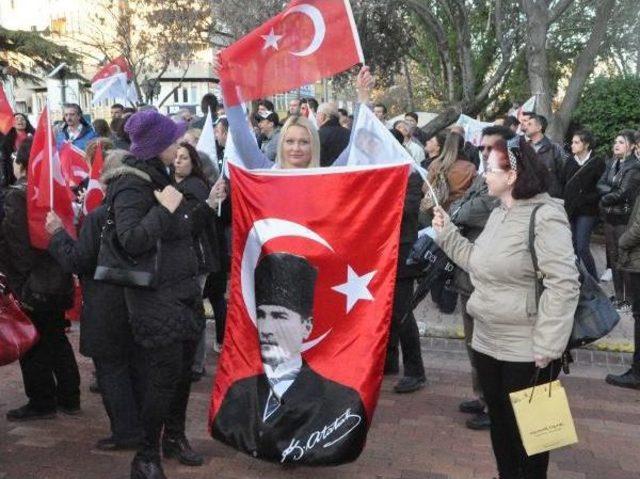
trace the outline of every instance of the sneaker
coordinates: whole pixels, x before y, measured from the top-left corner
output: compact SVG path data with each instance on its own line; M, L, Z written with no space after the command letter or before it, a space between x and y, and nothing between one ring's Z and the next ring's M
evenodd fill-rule
M394 392L399 394L415 392L425 386L426 382L426 377L414 377L406 376L401 378L399 382L394 386Z
M477 399L469 400L463 401L459 404L459 408L460 412L471 414L479 414L484 412L485 408L482 402Z
M31 404L27 404L19 408L11 410L7 412L6 417L8 421L25 421L47 419L51 419L56 417L56 409L46 410L39 410L35 408Z
M620 375L615 375L611 374L607 375L605 380L608 384L619 387L634 389L640 389L640 375L636 374L633 369L629 369L628 371Z
M480 413L475 415L471 418L466 421L466 427L473 430L490 430L491 422L488 414L484 412Z
M612 279L612 271L609 267L608 269L606 269L600 278L600 281L603 282L610 282Z

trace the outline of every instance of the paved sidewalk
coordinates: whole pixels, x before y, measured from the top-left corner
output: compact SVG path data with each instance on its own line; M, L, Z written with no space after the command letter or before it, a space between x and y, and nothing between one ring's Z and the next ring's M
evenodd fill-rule
M172 462L165 462L166 473L170 479L214 478L219 479L245 478L356 479L490 479L496 474L487 432L468 431L463 425L467 416L456 411L458 403L468 397L470 378L466 355L460 341L424 340L423 347L429 382L425 389L410 395L396 395L391 390L396 378L386 378L365 451L357 462L342 467L315 469L301 468L283 469L277 466L256 461L210 439L206 430L206 420L215 356L209 358L207 368L209 375L194 387L190 403L188 433L194 447L206 455L205 466L198 468L188 468ZM3 418L8 409L22 405L24 399L19 368L16 364L0 368L0 479L127 479L131 453L104 453L92 449L94 442L108 433L106 418L99 397L87 391L92 363L79 356L82 377L83 413L77 417L60 416L56 419L21 424L8 422ZM608 363L607 359L597 364L581 361L573 368L571 376L562 378L570 399L580 441L579 445L552 453L551 479L640 479L640 391L623 390L606 385L602 379L609 369L619 371L623 366ZM70 336L76 348L78 333L73 331Z

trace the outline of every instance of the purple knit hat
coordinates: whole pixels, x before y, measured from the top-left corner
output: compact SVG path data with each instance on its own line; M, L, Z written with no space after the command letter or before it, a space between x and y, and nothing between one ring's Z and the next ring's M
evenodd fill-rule
M145 160L156 157L183 136L187 127L186 123L177 124L169 118L153 110L145 110L133 114L127 121L124 128L131 140L130 152L137 158Z

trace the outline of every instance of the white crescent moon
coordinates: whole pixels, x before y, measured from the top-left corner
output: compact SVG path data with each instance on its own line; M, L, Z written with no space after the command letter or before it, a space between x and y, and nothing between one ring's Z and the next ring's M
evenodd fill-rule
M301 13L306 15L310 18L314 25L315 33L311 44L304 50L297 52L289 52L293 55L302 57L311 55L317 50L319 49L324 39L326 32L326 25L321 12L318 8L308 4L301 4L291 9L284 15L283 19L294 13Z
M255 297L255 285L254 272L259 260L263 244L271 240L280 237L292 236L310 239L324 246L333 252L331 245L323 238L313 231L295 222L274 218L267 218L255 222L247 237L241 262L241 286L243 299L248 315L257 329ZM320 342L329 334L330 330L324 334L312 341L303 344L302 351L306 351Z

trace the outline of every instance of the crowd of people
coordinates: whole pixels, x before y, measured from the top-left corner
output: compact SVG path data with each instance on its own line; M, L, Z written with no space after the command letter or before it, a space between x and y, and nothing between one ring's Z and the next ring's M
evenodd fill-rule
M81 412L80 374L66 331L65 311L74 303L74 274L82 285L83 300L80 327L80 353L93 359L97 384L110 424L111 436L97 440L98 450L135 449L131 478L164 478L161 455L194 467L203 464L203 457L191 448L184 425L191 384L205 376L206 339L203 298L209 299L215 321L215 352L224 342L231 227L229 180L222 176L224 152L231 132L236 150L249 168L312 168L344 165L358 108L371 108L375 116L387 125L387 106L369 102L373 79L365 66L356 79L358 103L353 114L328 102L319 104L314 98L292 99L283 122L270 99L258 101L248 119L241 106L223 107L212 93L202 98L202 116L194 118L187 110L168 118L149 106L133 109L116 104L111 107L111 122L96 120L90 125L77 104L64 105L64 120L55 126L57 146L69 142L85 152L87 164L92 164L98 144L107 155L100 180L105 197L101 206L86 215L78 207L78 238L73 240L53 211L47 217L46 228L51 238L47 252L29 246L26 188L33 128L24 114L15 113L13 128L0 141L0 271L41 335L39 342L20 359L27 403L5 413L9 421L25 421ZM441 249L458 265L453 278L439 277L431 287L431 297L442 312L452 314L459 302L472 372L473 397L458 406L471 415L467 427L490 430L500 478L545 478L550 454L526 456L507 395L528 386L537 368L544 377L558 377L580 290L575 255L594 278L601 278L590 249L592 232L602 223L606 244L607 268L611 269L618 309L631 310L635 321L635 355L631 370L605 378L612 385L640 389L640 149L640 133L624 129L614 139L611 158L598 157L593 136L587 129L574 132L568 150L546 137L547 118L532 112L503 118L483 130L479 146L466 141L464 128L455 125L429 136L418 126L418 115L410 111L388 128L418 166L426 170L430 188L415 171L409 176L401 226L398 271L384 375L399 375L402 351L403 374L394 387L396 393L413 393L427 384L414 313L407 312L416 279L405 263L420 230L432 226ZM125 255L142 265L154 265L153 289L132 289L95 280L104 235L113 235ZM529 219L536 208L535 245L545 289L539 297L535 294L536 275L527 246ZM217 151L213 159L196 149L208 112L212 115ZM82 203L87 183L74 190L76 203Z

